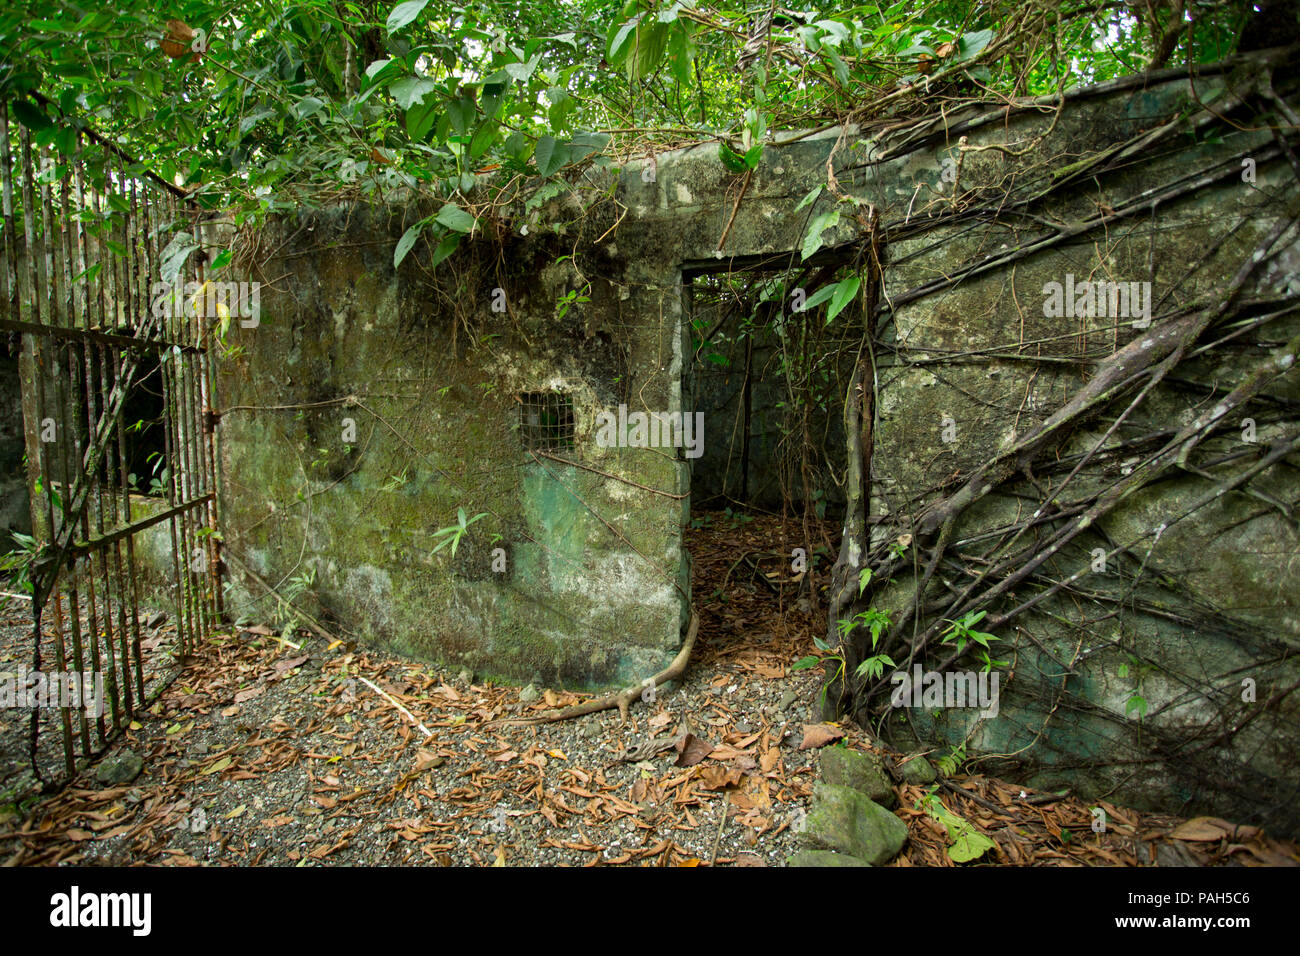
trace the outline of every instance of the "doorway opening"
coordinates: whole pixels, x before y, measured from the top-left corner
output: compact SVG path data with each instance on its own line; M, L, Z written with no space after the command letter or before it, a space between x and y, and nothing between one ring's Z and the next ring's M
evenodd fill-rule
M690 361L683 362L683 408L703 415L703 453L691 462L689 547L695 568L695 594L709 641L700 651L704 657L759 654L787 646L802 653L811 637L825 632L823 590L838 549L845 507L845 448L843 403L863 334L859 311L851 307L837 309L828 322L827 297L799 284L813 277L829 283L835 267L703 272L687 277L685 304Z

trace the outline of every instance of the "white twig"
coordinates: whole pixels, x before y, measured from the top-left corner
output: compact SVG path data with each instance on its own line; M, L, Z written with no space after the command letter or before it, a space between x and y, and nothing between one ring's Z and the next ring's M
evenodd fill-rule
M432 736L431 732L420 722L400 703L390 695L381 689L368 679L363 677L358 677L357 679L368 686L396 708L403 714L423 733L426 738Z

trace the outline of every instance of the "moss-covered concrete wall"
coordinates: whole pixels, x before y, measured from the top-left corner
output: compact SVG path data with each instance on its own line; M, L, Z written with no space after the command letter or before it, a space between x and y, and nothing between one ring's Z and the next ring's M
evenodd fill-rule
M1285 830L1300 828L1294 800L1295 768L1300 765L1300 702L1286 692L1300 681L1300 537L1294 518L1300 457L1289 454L1252 481L1252 493L1217 491L1257 460L1257 451L1293 433L1300 381L1285 352L1300 323L1294 315L1243 329L1185 364L1123 423L1109 416L1063 440L1058 457L1083 465L1057 500L1061 508L1120 481L1170 434L1210 408L1266 360L1278 371L1257 402L1205 442L1214 472L1175 468L1127 499L991 613L1015 607L1045 582L1082 574L1080 588L1064 590L1020 617L992 656L1006 660L999 717L980 720L975 710L911 708L893 714L891 732L990 756L983 766L1020 765L1035 786L1069 786L1097 798L1118 793L1131 804L1190 812L1216 812ZM875 440L875 513L880 537L914 530L911 521L952 475L965 475L1057 412L1115 350L1158 329L1163 318L1221 300L1261 240L1297 217L1294 174L1281 157L1265 160L1273 141L1267 130L1247 129L1209 137L1188 129L1114 173L1100 176L1034 211L1063 227L1137 204L1159 191L1177 192L1155 209L1088 231L1057 247L928 293L959 266L1024 245L1043 232L1042 220L934 229L890 245L884 298L902 303L885 317ZM1093 155L1198 105L1186 83L1174 82L1076 102L1058 118L1029 116L969 133L960 186L971 190L1012 185L1027 162L998 149L1045 135L1034 155L1035 164ZM976 561L996 560L1012 543L1005 529L1025 517L1044 488L1061 480L1025 474L984 498L961 518L952 535ZM1049 317L1045 289L1066 279L1150 282L1151 322L1109 315ZM1289 253L1251 279L1241 293L1281 308L1299 292L1293 267L1300 253L1293 234ZM913 156L916 180L942 191L942 152ZM1203 102L1232 93L1232 77L1213 77L1197 85ZM881 594L881 604L897 612L910 593L906 582ZM897 190L886 206L895 215L912 194ZM1047 543L1049 525L1031 529L1026 540Z
M672 449L600 448L595 440L597 412L615 408L679 411L677 317L632 287L633 277L611 270L586 282L547 240L515 242L507 269L483 268L477 243L450 259L435 282L417 253L395 271L392 250L405 227L398 210L349 209L282 225L290 253L261 264L259 275L274 280L263 290L258 327L237 329L220 372L223 521L237 604L262 596L237 561L276 587L310 576L317 611L343 631L395 650L492 675L582 688L632 682L664 666L675 654L688 600L680 546L686 487L684 463ZM567 394L573 408L573 446L534 455L524 444L521 395ZM462 510L468 526L452 548L439 530L458 525Z

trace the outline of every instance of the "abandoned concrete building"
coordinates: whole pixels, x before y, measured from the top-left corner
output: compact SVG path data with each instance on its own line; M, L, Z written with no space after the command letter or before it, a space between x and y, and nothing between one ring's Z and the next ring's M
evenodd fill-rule
M907 746L963 746L1037 785L1117 795L1135 805L1234 814L1284 831L1300 832L1300 530L1296 521L1300 380L1293 369L1300 318L1296 175L1284 146L1266 125L1225 125L1219 120L1260 94L1255 70L1152 73L1070 93L1060 106L1049 102L936 117L905 135L843 127L777 135L750 176L719 164L715 143L627 160L592 163L568 179L541 186L509 210L507 225L444 254L422 243L394 267L393 249L424 209L401 200L315 209L236 236L225 223L203 223L194 246L233 247L240 280L261 284L256 314L232 319L209 343L210 395L175 352L198 404L177 433L201 437L211 457L183 464L163 448L173 472L193 479L178 500L132 496L131 517L160 516L131 535L140 591L173 608L181 601L174 566L193 552L226 618L267 612L267 588L292 586L295 599L314 618L363 643L487 676L585 690L626 687L662 670L679 651L691 611L691 557L682 544L701 500L776 507L783 498L845 519L837 585L814 596L834 624L870 603L901 628L922 630L963 602L1010 546L1038 542L1034 566L993 588L981 628L1029 601L978 664L1002 668L998 714L920 706L852 715ZM827 374L823 403L803 427L818 455L806 475L783 472L779 454L785 400L779 322L825 325L825 301L803 311L790 288L738 304L718 292L717 277L786 276L805 300L846 266L859 270L853 301L842 304L833 331L863 343ZM23 366L28 472L14 356L0 359L0 483L30 488L41 455L39 377ZM1102 401L1150 388L1150 398L1085 419L1070 417ZM16 531L32 526L7 492L0 520ZM927 666L958 649L938 626ZM890 662L904 670L912 661L901 629ZM1033 453L1050 444L1051 478L1037 472ZM767 330L742 336L736 325L761 314ZM1164 449L1202 439L1193 459ZM1143 484L1126 480L1156 462Z

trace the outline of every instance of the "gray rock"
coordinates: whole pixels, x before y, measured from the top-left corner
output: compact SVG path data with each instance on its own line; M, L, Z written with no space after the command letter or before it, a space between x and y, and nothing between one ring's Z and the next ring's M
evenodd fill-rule
M160 611L151 615L145 622L145 626L152 629L160 626L167 621L167 613Z
M128 783L135 779L143 770L143 759L138 755L127 751L107 758L100 763L95 775L97 781L108 786L115 786Z
M850 855L830 851L812 850L799 850L789 858L787 865L791 867L870 867L871 864L859 858Z
M533 704L541 698L541 694L531 682L520 692L520 701L525 704Z
M898 769L905 783L920 786L925 786L935 782L937 776L933 765L923 756L918 754L913 756L904 763L899 764Z
M748 721L741 721L736 724L735 731L740 734L747 735L753 732L753 727Z
M459 673L458 676L459 681L464 684L472 684L474 677L473 671L467 668L462 668Z
M799 841L805 848L843 852L859 858L875 866L883 865L896 855L907 839L907 827L900 819L858 791L839 785L819 782L814 785L813 803L807 817L805 828L799 835Z
M1161 842L1156 845L1156 866L1161 867L1198 867L1203 865L1183 844L1176 842Z
M879 758L873 754L851 750L841 746L823 748L819 760L822 779L827 783L848 787L861 792L875 802L886 807L894 806L896 799L891 783Z
M798 699L798 695L793 691L786 691L779 700L778 707L781 710L788 710L794 706Z

